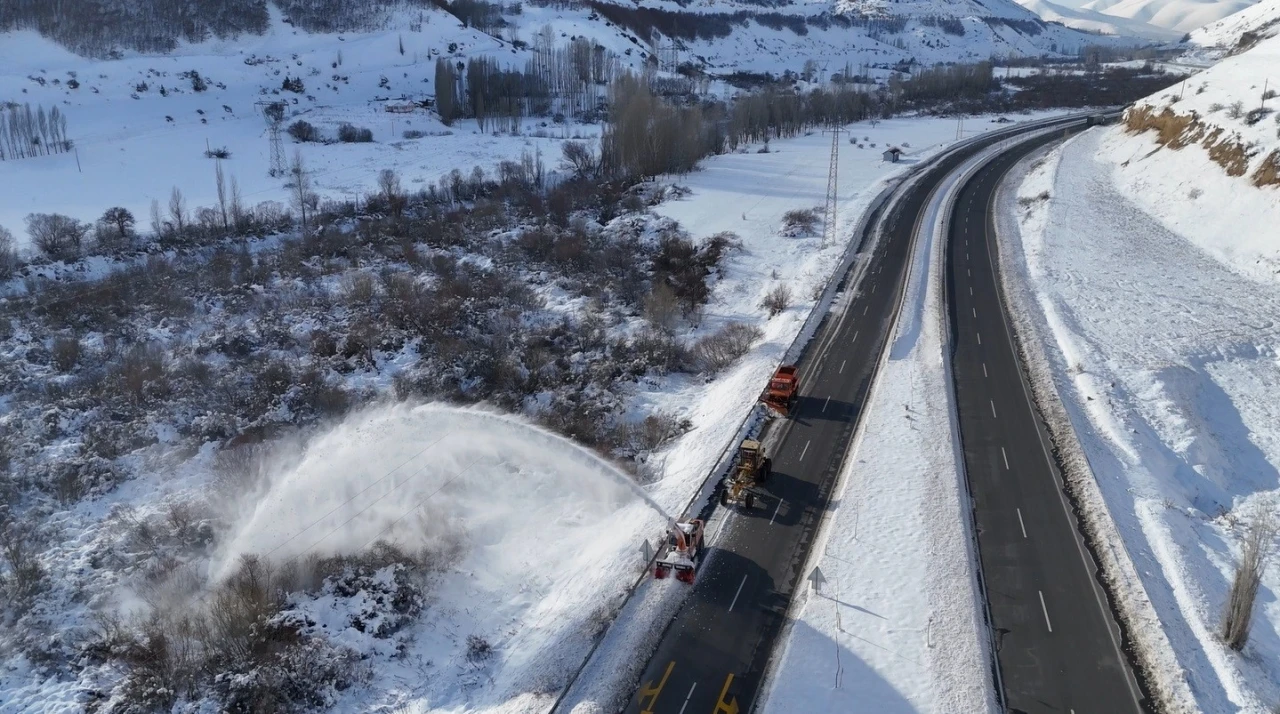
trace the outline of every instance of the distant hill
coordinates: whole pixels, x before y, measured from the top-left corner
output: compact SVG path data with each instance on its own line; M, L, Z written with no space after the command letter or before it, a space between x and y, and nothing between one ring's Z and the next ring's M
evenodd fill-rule
M734 0L707 5L661 0L637 3L602 0L537 0L528 3L475 0L372 0L356 5L343 0L138 0L70 0L58 3L25 3L0 12L0 30L33 30L80 55L94 57L171 53L180 46L216 40L234 44L237 38L264 34L274 14L299 31L316 34L380 30L416 32L442 9L470 28L513 43L530 40L552 16L559 32L596 37L604 46L633 49L642 59L657 53L660 61L700 63L716 75L734 71L763 72L797 70L808 59L837 66L891 66L900 62L926 64L982 60L995 56L1073 55L1088 44L1135 44L1155 36L1140 25L1120 22L1076 29L1048 22L1010 0L899 0L836 0L832 3L779 2Z
M1254 4L1257 0L1122 0L1118 3L1111 0L1095 0L1082 8L1100 12L1110 16L1143 22L1155 26L1186 33L1222 19L1247 8Z
M1136 20L1108 15L1096 9L1077 8L1047 0L1018 0L1020 5L1033 12L1046 21L1057 22L1075 29L1111 35L1125 35L1144 38L1156 41L1168 41L1177 39L1182 35L1178 31L1160 27ZM1099 0L1099 2L1109 2L1109 0Z

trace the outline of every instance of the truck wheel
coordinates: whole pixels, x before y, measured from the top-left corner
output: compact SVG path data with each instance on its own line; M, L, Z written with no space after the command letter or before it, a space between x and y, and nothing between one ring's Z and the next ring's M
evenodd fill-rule
M748 493L745 497L745 506L747 510L753 509L755 500L754 494Z
M729 496L728 489L726 488L720 492L720 502L721 506L727 506L729 502Z
M768 481L772 474L772 462L770 457L763 460L762 471L762 481Z

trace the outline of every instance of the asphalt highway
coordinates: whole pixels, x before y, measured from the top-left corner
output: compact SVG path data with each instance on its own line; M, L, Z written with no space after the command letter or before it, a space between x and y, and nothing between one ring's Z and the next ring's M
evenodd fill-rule
M838 316L828 316L800 361L801 396L789 419L775 421L769 429L782 431L772 455L774 474L753 510L725 520L723 531L706 534L713 552L702 568L683 607L671 619L624 711L642 714L737 714L750 711L797 585L815 533L828 506L829 495L851 439L895 315L906 277L913 232L934 187L961 163L995 139L984 139L926 169L922 180L889 202L882 236L858 291ZM872 231L878 223L874 218L866 223Z
M1125 714L1145 711L1142 694L1120 647L1121 636L1096 575L1097 567L1080 536L1042 420L1032 401L998 284L996 240L994 230L994 195L1001 178L1017 161L1062 133L1022 143L991 161L960 188L952 217L947 254L947 294L953 347L952 362L966 469L973 500L980 555L1008 712Z

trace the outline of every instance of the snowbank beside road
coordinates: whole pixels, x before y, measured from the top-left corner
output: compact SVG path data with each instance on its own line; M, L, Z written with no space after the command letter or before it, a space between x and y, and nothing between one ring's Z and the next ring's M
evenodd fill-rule
M973 567L971 520L953 417L952 391L946 362L943 293L944 241L935 236L916 245L902 309L833 499L833 509L808 564L816 566L825 581L797 596L802 602L791 607L796 617L772 674L764 714L820 712L979 712L996 710L986 627ZM931 237L943 221L936 208L924 224ZM942 205L948 190L942 190L933 203Z
M1116 143L1135 140L1117 130L1088 132L1034 163L1026 177L1014 176L1001 193L1001 257L1007 292L1021 321L1019 336L1030 357L1044 356L1037 392L1042 404L1060 395L1068 424L1055 424L1060 450L1078 436L1082 458L1068 464L1100 547L1105 569L1118 590L1129 628L1170 711L1265 712L1280 696L1280 611L1273 594L1280 591L1280 578L1274 569L1264 578L1251 640L1242 655L1228 651L1217 635L1240 541L1243 514L1280 496L1280 369L1279 289L1274 282L1250 280L1232 248L1253 244L1263 235L1258 216L1245 215L1211 252L1201 247L1226 219L1184 238L1166 228L1169 214L1149 214L1116 177Z

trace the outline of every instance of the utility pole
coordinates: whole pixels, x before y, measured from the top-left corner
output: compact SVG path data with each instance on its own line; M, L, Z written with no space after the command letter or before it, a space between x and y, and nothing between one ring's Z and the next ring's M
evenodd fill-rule
M832 126L832 144L830 156L828 186L824 214L824 227L821 248L825 248L836 240L836 225L838 170L838 156L840 128L837 124Z
M254 104L259 107L268 128L270 148L270 164L269 175L273 177L284 175L286 170L283 146L281 136L281 129L284 118L285 106L283 102L258 102Z

